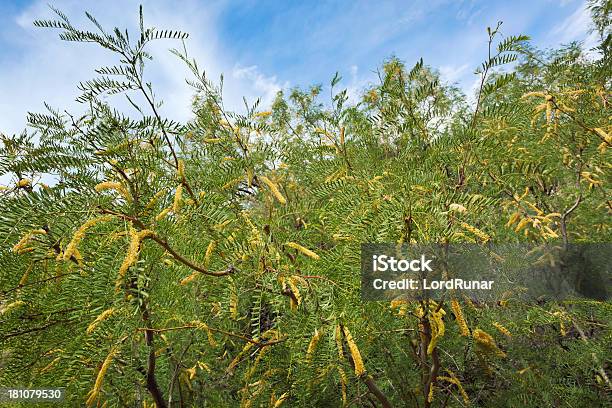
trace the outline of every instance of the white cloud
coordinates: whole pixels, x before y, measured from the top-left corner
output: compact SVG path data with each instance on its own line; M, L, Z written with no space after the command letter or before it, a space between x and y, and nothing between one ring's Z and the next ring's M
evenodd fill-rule
M455 83L460 79L462 79L467 69L471 66L466 63L458 66L456 65L446 65L440 66L439 70L441 75L442 79L451 84Z
M0 131L6 133L17 133L24 129L27 111L44 112L43 100L58 109L78 113L83 111L84 107L74 101L80 93L76 87L79 81L84 81L95 77L94 69L106 65L115 65L118 59L110 52L92 44L78 44L61 41L57 36L57 30L35 28L31 23L36 19L54 19L54 14L46 4L46 0L37 0L14 19L14 24L0 28L6 38L14 38L13 50L9 60L6 53L2 59L9 62L0 65ZM274 76L265 74L252 67L237 71L240 75L234 75L236 64L224 51L224 47L217 35L217 20L226 2L221 1L201 3L194 0L179 3L144 1L144 25L186 31L191 35L185 42L190 57L195 58L210 79L215 80L223 73L232 75L231 80L225 80L224 92L225 104L229 109L241 109L243 95L253 102L259 96L265 102L271 102L271 96L284 85ZM191 74L181 61L169 52L170 48L181 48L180 41L160 40L152 44L150 50L154 58L145 69L145 78L152 82L156 97L164 101L161 112L174 120L186 121L191 117L191 97L194 91L184 82ZM117 0L101 2L84 2L73 0L53 1L53 6L66 14L75 26L96 30L84 17L84 10L90 11L109 32L113 27L127 28L134 35L138 30L138 6L134 3ZM132 109L123 96L112 96L112 104L122 110Z
M584 49L588 50L597 45L597 34L595 33L589 32L591 27L591 16L586 4L584 3L579 6L571 15L557 25L553 27L548 36L556 43L562 43L566 44L573 41L583 41Z
M289 88L289 82L280 83L275 76L266 76L261 73L256 65L245 67L236 64L232 71L232 78L240 80L248 80L252 85L254 90L260 98L263 105L269 105L274 99L279 90ZM246 94L245 96L250 104L254 102L254 100L248 100L249 99Z

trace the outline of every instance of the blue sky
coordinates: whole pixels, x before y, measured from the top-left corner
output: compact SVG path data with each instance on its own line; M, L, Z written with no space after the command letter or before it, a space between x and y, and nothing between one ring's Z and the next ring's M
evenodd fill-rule
M592 44L593 36L588 33L590 19L583 0L474 1L470 0L356 1L303 1L147 0L143 1L23 0L5 0L0 4L0 132L13 133L23 130L27 111L43 111L43 100L58 108L76 112L82 109L74 100L78 93L76 83L93 77L93 68L114 63L112 55L91 45L66 43L59 40L56 32L32 27L33 19L53 17L47 3L64 11L75 25L86 24L83 11L90 11L102 24L135 30L138 22L138 4L144 4L146 24L161 28L181 29L191 34L186 44L189 52L214 80L224 73L226 105L239 110L244 95L251 102L259 96L266 105L278 90L318 83L328 83L336 70L344 77L342 84L353 98L375 78L375 71L382 61L393 54L411 65L420 58L440 71L445 81L456 83L469 93L476 79L473 72L486 53L486 27L503 19L502 35L528 34L536 47L545 48L576 40ZM188 74L182 64L167 50L180 44L165 40L151 49L155 58L147 73L164 105L162 109L165 115L180 120L188 120L191 91L184 81ZM115 100L116 105L128 108L123 100Z

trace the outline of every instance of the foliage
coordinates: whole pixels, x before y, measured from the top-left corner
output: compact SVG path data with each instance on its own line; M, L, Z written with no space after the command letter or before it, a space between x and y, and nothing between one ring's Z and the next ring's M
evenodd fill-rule
M527 36L500 37L499 27L489 29L488 57L477 70L481 86L473 103L454 87L442 83L437 73L420 61L410 69L397 59L386 60L379 73L380 82L366 89L359 104L351 104L337 74L331 82L331 100L322 102L320 86L278 94L270 111L260 111L258 101L241 114L223 108L223 81L212 82L183 49L173 51L193 71L194 119L185 125L163 117L151 84L144 79L150 41L186 39L187 33L145 27L141 10L138 36L116 29L108 33L87 13L98 32L81 31L56 9L58 20L36 21L37 26L59 29L62 40L95 43L117 54L118 65L97 69L98 77L79 85L87 112L78 117L48 107L46 114L29 114L31 132L2 139L0 173L13 175L14 184L0 192L0 348L0 383L33 387L66 386L68 404L98 406L372 406L603 406L609 396L610 302L582 301L524 304L510 292L496 304L483 304L459 297L439 302L361 302L359 255L361 242L593 242L610 240L610 70L603 57L587 59L577 44L544 53L529 46ZM103 96L123 94L142 116L136 119L115 110Z

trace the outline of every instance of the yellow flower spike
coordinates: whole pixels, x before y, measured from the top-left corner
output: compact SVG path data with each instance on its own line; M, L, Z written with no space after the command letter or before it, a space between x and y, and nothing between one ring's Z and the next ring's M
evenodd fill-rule
M437 379L441 381L445 381L450 383L456 385L457 388L465 404L468 405L470 402L469 398L463 387L461 383L454 373L450 370L446 370L446 372L450 375L448 376L438 376Z
M342 327L345 337L345 339L349 348L354 365L355 373L356 377L360 377L366 374L366 370L359 350L356 344L353 339L349 329L345 326Z
M530 92L523 94L521 98L524 99L530 97L538 97L545 98L546 96L547 95L543 92Z
M336 343L339 360L342 361L344 360L344 353L342 341L342 333L341 326L337 325L335 329L335 341Z
M114 218L110 215L105 215L107 216L103 216L91 219L82 224L79 228L75 233L66 248L63 255L63 260L68 260L74 255L77 250L78 245L84 237L87 230L97 224L110 221Z
M315 329L315 332L310 341L307 349L306 356L306 361L309 362L312 360L312 356L320 340L324 333L324 332L323 328L320 332L318 329Z
M300 292L295 282L295 278L293 277L289 277L286 281L289 286L291 290L291 291L295 297L295 301L297 302L297 306L299 306L302 302L302 297Z
M172 207L168 207L164 209L155 217L155 221L160 221L165 218L172 209Z
M260 176L259 178L269 189L272 194L277 200L280 204L284 205L286 204L286 200L279 190L276 184L274 183L268 178L264 176Z
M480 329L476 329L473 333L473 337L477 345L482 349L487 352L497 355L501 357L505 357L507 355L499 349L494 340L492 336Z
M512 214L508 221L506 225L506 227L510 227L516 223L520 218L521 216L520 212L516 212Z
M498 322L494 322L493 325L499 332L508 337L512 337L512 335L509 330L499 323Z
M175 214L178 214L181 205L182 197L183 186L179 185L176 189L174 197L172 209Z
M154 235L153 231L147 230L143 230L139 232L132 227L130 227L129 236L130 234L130 241L126 255L122 264L120 267L118 274L117 284L116 288L118 289L121 282L127 271L131 266L137 262L140 249L140 245L142 240L147 237Z
M428 403L429 403L433 402L434 393L434 389L435 387L433 383L431 383L430 386L428 395L427 399Z
M261 117L263 118L271 115L273 113L270 111L262 111L264 112L259 112L255 114L255 117Z
M185 176L185 164L183 160L181 159L178 160L177 171L177 175L179 179L183 179Z
M526 218L524 218L519 222L514 231L518 233L520 231L528 224L529 224L530 220L527 216Z
M86 332L88 335L92 333L99 324L110 317L115 311L114 307L109 309L105 310L87 327Z
M183 286L188 284L192 282L197 278L199 273L197 272L193 272L193 273L183 279L178 283Z
M444 323L442 319L446 312L442 309L437 310L439 311L432 310L430 311L428 320L429 320L431 332L431 338L427 350L427 354L431 355L436 346L439 339L443 337L445 332L445 327Z
M282 394L281 395L276 401L273 406L273 408L279 408L289 396L289 394L290 393L286 392Z
M451 308L454 314L462 336L470 336L470 331L466 321L459 303L456 299L451 299Z
M18 188L23 188L31 186L31 181L28 179L23 178L18 181L16 185L17 185Z
M314 252L309 249L302 246L294 242L287 242L285 245L289 247L297 250L307 256L318 261L321 257Z
M155 205L158 201L160 197L164 195L165 191L164 190L160 190L160 191L156 193L146 205L144 210L145 212L151 210Z
M345 406L347 402L347 378L345 373L342 368L339 365L337 368L340 378L341 388L341 392L343 404L343 406Z
M466 230L474 235L480 239L484 242L488 242L491 238L490 236L481 230L464 222L461 222L460 225Z
M212 240L211 240L207 248L204 259L204 267L207 268L209 264L211 256L214 251L216 247L216 241Z
M108 190L113 190L120 194L126 201L131 202L132 200L131 194L128 191L121 183L108 181L97 184L94 188L97 192Z
M92 406L98 398L103 381L107 371L114 358L118 351L116 348L113 348L105 359L98 373L93 389L89 393L89 397L86 402L87 406Z
M39 235L37 234L43 235L47 233L44 229L37 229L28 232L22 237L18 243L13 246L12 250L14 253L21 254L32 251L34 249L30 247L26 247L29 242L33 239L34 235Z

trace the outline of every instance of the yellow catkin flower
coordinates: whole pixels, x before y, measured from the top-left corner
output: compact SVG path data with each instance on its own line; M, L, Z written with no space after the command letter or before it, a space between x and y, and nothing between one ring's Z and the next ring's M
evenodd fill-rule
M454 314L462 336L470 336L470 331L466 321L459 303L456 299L451 299L451 308Z
M279 190L276 184L274 183L268 178L264 176L260 176L261 181L268 187L270 191L280 204L286 204L286 200Z
M254 115L257 117L266 117L271 115L273 113L270 111L265 111L257 113Z
M190 283L196 279L198 277L199 273L198 272L194 272L188 276L184 278L180 281L180 285L186 285Z
M89 397L86 402L87 406L92 406L98 398L102 385L105 375L113 359L117 353L117 349L113 348L105 359L98 373L93 389L89 393Z
M183 186L179 185L176 189L174 197L172 209L175 214L178 214L181 205Z
M155 221L160 221L166 217L171 210L172 212L172 207L168 207L163 210L155 217Z
M427 354L431 354L436 346L439 339L444 336L445 331L445 327L444 323L442 319L445 314L444 310L440 308L439 311L431 310L429 314L429 320L431 332L431 338L427 350Z
M289 396L289 394L290 393L286 392L282 394L281 395L276 401L273 406L273 408L277 408L281 406Z
M434 394L434 389L435 387L433 383L431 383L430 386L428 394L427 400L430 404L433 400Z
M140 239L138 233L134 228L130 228L130 244L129 244L126 256L119 270L119 276L122 277L124 276L130 266L136 262L140 246Z
M33 268L34 264L32 261L28 267L25 272L22 276L18 284L20 286L24 285L27 281L29 276Z
M512 337L512 335L509 330L499 323L498 322L494 322L493 325L498 331L508 337Z
M109 181L100 183L95 186L95 190L99 192L106 190L113 190L119 193L126 201L130 202L132 198L130 194L126 188L119 182L114 182Z
M341 326L337 325L335 329L335 340L337 348L338 356L340 361L344 360L344 353L342 339L342 333Z
M340 377L341 391L343 406L345 406L347 402L347 378L345 373L343 369L339 366L337 366L337 369Z
M129 236L130 234L130 243L126 255L118 273L117 288L122 279L125 275L127 271L133 264L137 262L140 249L140 245L142 240L147 237L154 235L153 231L147 230L143 230L139 232L132 227L130 227Z
M287 281L287 283L291 289L291 291L295 297L295 300L298 304L294 306L299 306L302 302L302 297L293 277L289 277L286 281Z
M230 288L229 309L230 315L232 319L236 320L238 316L238 298L237 291L234 285L233 284Z
M254 343L248 342L243 348L241 352L239 352L237 356L230 362L230 364L226 370L229 373L233 371L236 366L240 361L241 360L243 355L251 349L254 345Z
M523 94L521 98L524 99L530 97L538 97L545 98L546 96L547 95L543 92L530 92Z
M473 333L473 337L477 345L481 347L484 351L492 353L497 355L501 357L505 357L505 353L499 349L494 340L492 336L485 332L480 329L476 329Z
M464 213L468 212L467 211L467 210L463 205L455 203L453 203L449 205L449 210L453 212Z
M223 190L228 190L232 188L244 180L244 176L240 176L236 178L231 180L224 184L221 188Z
M204 259L204 267L207 268L210 262L210 259L216 247L216 241L212 240L211 240L207 248Z
M312 360L312 356L324 332L323 330L319 331L318 329L315 329L315 332L309 343L306 354L306 361L309 362Z
M184 179L185 175L185 164L183 160L181 159L178 160L177 171L177 175L179 179Z
M26 303L25 302L21 300L17 300L3 307L0 306L0 315L3 315L8 313L12 310L16 309L22 306L26 305Z
M319 255L312 251L294 242L287 242L286 245L291 248L295 249L307 256L311 258L316 260L320 259Z
M91 334L99 324L103 321L107 319L115 312L115 308L110 308L108 309L103 311L87 328L86 332L87 334Z
M486 242L490 240L490 236L484 232L479 229L464 222L460 222L462 223L460 224L463 228L479 238L484 242Z
M29 179L25 179L24 177L24 179L20 179L17 183L17 187L19 188L23 188L28 187L31 185L31 181Z
M43 373L50 370L52 368L61 360L61 357L58 357L53 360L46 366L39 371L41 373Z
M35 235L45 235L47 232L43 229L37 229L28 232L22 237L18 243L13 246L12 251L19 254L29 252L34 249L27 246Z
M107 215L88 220L78 228L65 250L63 256L63 260L68 260L74 255L77 250L78 245L84 237L87 230L93 226L100 223L109 221L113 219L113 216Z
M218 345L215 339L214 338L213 333L209 326L208 325L204 323L199 321L192 322L197 326L198 330L199 329L207 332L208 341L211 347L215 347Z
M145 212L151 210L156 204L161 196L162 196L167 192L163 190L160 190L160 191L156 193L146 205L144 210Z
M363 376L366 372L366 370L359 350L356 344L353 339L351 334L349 330L346 326L342 326L343 330L346 341L354 363L355 375L359 377Z
M506 225L506 227L510 227L516 223L521 218L521 214L520 212L516 212L512 214L508 221Z
M450 370L446 370L449 375L450 376L438 376L437 379L439 380L448 382L453 384L456 385L459 392L463 399L465 404L468 405L470 402L469 398L463 387L461 383L454 373Z

